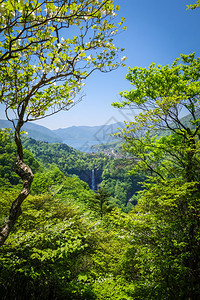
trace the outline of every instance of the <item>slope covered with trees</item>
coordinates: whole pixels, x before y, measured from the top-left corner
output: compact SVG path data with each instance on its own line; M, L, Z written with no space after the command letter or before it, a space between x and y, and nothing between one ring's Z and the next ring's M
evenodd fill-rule
M117 159L101 153L91 154L80 152L64 144L51 144L34 140L24 137L23 142L24 147L30 151L41 163L47 167L51 164L57 165L62 172L67 176L76 175L82 180L85 181L92 189L92 170L94 170L95 180L95 189L97 190L100 185L109 192L114 203L126 211L132 209L132 204L128 203L128 201L135 201L136 193L140 188L142 186L138 183L143 180L144 175L139 177L132 175L128 175L129 167L125 166L124 159L123 157Z
M97 0L69 1L25 1L25 2L6 0L0 5L0 32L1 36L0 51L0 83L1 93L0 102L5 111L6 118L13 124L15 141L17 148L17 161L15 165L15 171L21 178L23 182L23 187L16 199L14 199L8 217L0 232L0 245L4 244L21 213L21 205L29 194L34 175L29 165L24 162L23 147L21 142L20 133L24 124L30 121L38 120L63 110L69 110L81 99L76 97L84 84L82 81L86 79L96 70L103 72L109 72L124 64L125 56L120 60L117 55L125 49L114 46L113 38L119 30L124 30L124 18L115 23L116 12L121 8L114 5L113 0L105 0L101 2Z
M54 110L71 106L71 96L80 86L78 80L91 74L75 68L77 55L81 57L83 65L86 63L89 68L115 68L112 61L116 57L112 52L114 45L110 42L108 49L98 54L95 60L91 53L86 60L84 53L97 48L105 41L116 27L110 22L115 15L113 2L109 0L100 2L96 0L28 2L13 2L8 0L5 5L0 5L0 11L4 13L4 18L0 17L4 41L0 45L1 49L0 54L1 101L5 102L7 114L10 107L18 118L15 128L14 137L6 130L0 132L0 206L1 243L0 262L0 294L2 299L37 300L41 299L102 300L106 299L171 300L198 300L200 293L200 122L199 114L200 106L200 58L194 54L182 55L170 66L164 66L152 64L147 68L129 68L127 78L133 89L121 93L122 102L113 104L118 108L133 107L140 110L140 114L119 133L126 140L123 147L127 154L125 158L114 159L103 155L86 156L63 144L50 144L24 139L24 145L30 150L23 150L20 133L23 124L30 118L43 117L50 107ZM93 170L102 167L102 188L95 193L72 172L75 156L79 163L76 168L88 167ZM60 40L59 30L74 25L79 27L82 22L87 33L89 29L96 29L98 40L94 39L89 44L77 45L77 37L73 36L71 40ZM127 214L119 208L130 192L131 180L125 173L127 165L131 173L138 177L143 176L143 185L137 197L137 205ZM183 109L188 112L190 126L181 120L180 113ZM72 76L68 83L57 87L53 82ZM27 57L34 54L38 60L35 67ZM19 62L23 72L16 75L16 67ZM162 136L156 136L159 129L168 133ZM47 72L47 62L52 66L52 74ZM200 6L199 1L189 8L194 9ZM63 59L68 67L62 69ZM71 45L76 46L72 55ZM47 9L41 14L44 4ZM42 41L44 48L39 47ZM58 55L61 61L56 60Z
M51 165L49 163L44 166L34 158L33 153L25 150L25 160L35 172L35 177L31 189L31 193L22 207L22 213L5 244L1 249L0 260L0 291L2 299L41 299L88 299L121 299L125 297L130 300L132 283L127 281L124 273L125 269L123 259L127 260L125 254L128 247L128 240L123 238L124 229L114 224L115 214L121 220L126 220L127 216L117 209L110 195L102 189L95 194L87 184L74 175L65 176L55 164ZM1 179L0 186L1 204L0 221L1 227L8 214L12 200L18 193L21 188L21 179L13 172L8 173L4 166L3 161L12 169L15 162L16 147L9 133L7 137L3 134L0 141L1 147L0 159L1 163ZM70 147L68 150L77 152Z
M142 280L141 290L146 292L146 298L151 299L151 297L166 299L198 299L200 292L200 246L199 242L200 222L200 128L199 108L200 82L200 58L193 54L183 55L170 66L157 66L153 64L146 68L129 68L129 72L126 77L134 87L131 91L122 91L123 102L113 104L118 107L131 106L138 109L142 112L121 132L126 142L124 148L133 156L135 163L132 169L132 173L146 172L149 181L144 184L145 188L141 195L136 209L139 213L135 223L136 230L133 231L133 244L141 255L139 259L141 269L145 273L139 278L138 284ZM186 124L184 119L179 118L183 109L189 113L190 127ZM168 135L161 137L156 137L156 132L161 129L169 131Z

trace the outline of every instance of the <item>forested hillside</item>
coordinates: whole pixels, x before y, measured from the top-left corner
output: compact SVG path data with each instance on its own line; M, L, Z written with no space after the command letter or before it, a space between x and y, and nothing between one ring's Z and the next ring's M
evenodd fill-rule
M43 126L37 124L33 122L28 122L24 124L23 129L28 137L34 139L38 141L43 141L51 143L64 143L77 149L86 152L94 152L95 147L92 151L92 146L99 143L103 144L107 144L109 142L113 141L118 140L114 135L114 133L119 132L118 128L124 127L124 124L121 122L107 124L103 124L99 126L73 126L65 128L60 128L55 130L51 130ZM14 125L16 122L16 120L13 120L14 124L13 124L7 120L0 120L0 129L6 128L10 128L14 131Z
M121 237L117 237L121 231L117 229L112 221L112 212L119 213L119 219L127 217L117 210L108 194L102 191L96 194L88 186L76 176L65 176L55 164L43 166L30 152L25 150L25 161L35 170L35 177L32 185L31 194L22 208L23 212L6 244L2 249L0 256L1 265L0 272L0 289L1 299L10 299L14 297L22 299L47 299L50 294L52 299L96 299L97 295L103 299L106 295L110 295L110 286L118 290L112 292L113 297L120 299L125 295L130 285L122 274L121 256L127 247L127 241L121 242ZM0 159L1 169L0 195L1 209L0 221L2 225L8 213L12 199L19 191L21 187L21 180L13 171L16 148L10 135L6 138L1 135ZM119 272L117 282L113 278ZM74 149L69 149L73 154ZM55 145L58 147L63 145Z
M24 137L23 142L24 147L33 153L33 154L43 165L47 167L52 164L55 164L66 176L77 175L80 179L84 181L92 188L92 170L94 170L95 190L100 186L109 192L112 197L113 202L126 211L130 210L132 207L131 203L136 204L136 193L141 187L140 183L143 179L144 176L137 177L137 176L128 174L130 167L126 166L123 157L119 158L115 158L115 156L109 156L103 153L88 154L76 150L64 144L51 144L34 140Z
M58 136L51 130L43 126L38 125L30 122L28 122L24 125L23 129L29 137L31 137L38 140L50 142L62 142L62 139ZM6 128L11 128L13 131L14 129L14 125L10 122L7 120L0 120L0 127L1 129Z
M4 128L0 132L0 299L5 300L199 300L200 296L200 58L195 52L182 55L167 65L151 63L148 67L136 67L134 58L134 66L128 68L126 79L129 87L118 94L122 97L112 104L125 117L124 111L128 111L126 125L116 134L123 142L97 146L98 153L83 153L63 143L50 143L29 138L23 130L29 122L40 120L71 109L82 100L84 95L81 91L87 79L97 70L106 73L125 66L126 55L122 55L124 48L115 44L115 36L125 31L125 18L117 15L120 9L115 0L23 0L2 0L0 6L0 107L14 131ZM137 21L133 16L137 6L142 5L142 25L148 15L148 27L157 5L148 2L140 4L129 2L130 20ZM161 8L165 11L166 3L160 1L155 16L163 37L162 16L169 20L169 14L162 15ZM95 98L99 90L105 92L107 81L102 87L97 79L94 91ZM57 136L44 129L42 136L50 134L52 141L61 141ZM200 7L200 0L186 8L193 10ZM146 43L149 53L154 42L154 38ZM171 3L170 8L177 15L177 3ZM187 28L177 21L184 32L184 42ZM85 116L82 111L73 118L78 121L78 116ZM194 24L188 31L190 35L195 28ZM118 85L114 78L112 85ZM156 45L156 51L161 49Z

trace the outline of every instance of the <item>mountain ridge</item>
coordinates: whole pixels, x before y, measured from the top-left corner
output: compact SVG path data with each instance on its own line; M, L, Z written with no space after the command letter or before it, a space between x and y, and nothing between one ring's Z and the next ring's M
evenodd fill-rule
M28 122L23 125L23 130L28 132L28 137L32 138L38 141L42 141L52 143L63 143L74 148L83 152L95 152L104 150L114 146L115 143L118 148L121 141L112 135L118 131L118 128L124 128L125 124L122 122L100 125L90 126L84 125L80 126L76 126L76 125L64 128L60 128L52 130L47 128L47 127L29 122ZM0 128L13 128L12 123L7 120L0 119ZM190 121L190 114L182 117L181 119L184 125L186 125L190 128L194 127ZM163 130L159 130L157 133L158 137L167 135L168 131ZM197 117L199 117L200 113L197 111Z
M78 150L85 152L93 152L92 147L93 145L103 143L103 144L111 142L117 139L111 135L117 132L117 128L122 127L123 123L121 122L109 124L92 126L73 126L51 130L44 126L36 124L30 122L24 123L23 130L28 133L28 137L32 138L38 141L41 141L53 143L64 143ZM7 120L0 119L0 128L9 128L13 129L12 123Z

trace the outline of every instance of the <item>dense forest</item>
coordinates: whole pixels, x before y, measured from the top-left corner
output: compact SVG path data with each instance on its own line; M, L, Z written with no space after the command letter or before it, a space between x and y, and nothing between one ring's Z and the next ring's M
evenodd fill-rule
M24 160L36 174L31 188L31 194L23 204L22 213L1 252L1 299L50 299L178 299L186 299L187 295L194 295L193 299L198 299L199 285L197 267L199 251L198 241L199 207L198 197L199 193L195 181L184 182L177 173L177 178L170 177L162 183L157 176L149 176L145 184L145 176L138 178L130 174L130 166L141 164L142 160L134 162L134 154L131 158L131 151L127 152L129 156L118 158L111 157L100 152L95 154L82 153L64 144L52 144L38 141L22 136L24 148ZM14 171L16 155L16 146L13 140L13 133L1 131L0 158L1 226L8 214L12 200L21 189L21 181ZM100 189L95 192L91 190L91 169L96 170ZM174 144L175 135L156 138L158 143L171 141L170 147ZM127 205L127 197L129 193L135 201ZM191 117L187 116L188 123L183 122L184 126L189 126ZM137 181L142 179L143 191ZM198 161L198 150L195 156L195 165ZM184 141L180 141L179 150ZM200 171L195 168L192 173ZM140 192L136 193L135 185ZM168 163L170 158L168 153L167 158ZM192 125L193 130L198 129ZM157 159L159 154L155 152ZM143 174L148 174L147 170Z
M78 151L64 144L51 144L31 139L25 137L23 140L23 144L26 149L32 152L32 153L46 168L50 165L55 164L66 176L77 175L80 179L84 181L92 188L92 170L94 170L94 174L95 184L94 189L97 190L99 186L105 189L111 196L113 203L115 203L124 210L127 211L131 209L135 202L136 194L141 188L141 183L143 180L144 176L137 177L136 175L129 175L128 172L130 168L126 162L125 154L121 152L120 157L116 158L111 155L107 155L101 152L91 154Z
M125 49L114 46L114 36L125 29L124 18L115 22L116 15L120 8L111 0L21 1L5 0L0 5L0 81L1 93L0 102L13 129L0 129L0 299L5 300L50 300L102 300L106 299L115 300L198 300L200 293L200 99L200 58L194 53L186 55L181 54L171 65L152 64L147 67L129 67L126 79L130 84L131 88L120 93L121 100L112 104L119 109L129 108L138 111L137 115L116 134L121 139L120 143L94 146L98 153L83 153L61 143L49 143L28 138L23 131L23 125L74 107L76 94L82 89L83 81L97 69L104 73L124 65L125 55L119 61L118 56ZM200 1L187 7L192 10L200 7ZM73 34L63 37L70 28Z
M14 296L18 299L47 299L51 294L52 299L92 299L109 297L118 299L127 298L132 284L128 282L124 273L126 268L126 252L130 246L125 233L130 231L128 224L131 218L118 207L125 207L128 186L131 191L131 181L126 171L119 172L115 165L119 166L119 161L102 154L91 155L79 152L63 144L49 144L45 142L38 142L24 137L24 146L31 149L32 153L28 150L24 150L24 159L31 167L35 174L30 196L23 205L23 212L1 253L1 285L0 290L2 299L10 299ZM7 199L12 199L19 191L21 187L20 179L13 170L16 154L16 147L11 133L5 136L2 131L0 146L0 168L1 180L0 184L1 202L1 226L8 213L11 202ZM82 176L82 171L86 172L91 170L94 166L100 168L102 181L103 187L95 192L91 190L88 184L80 180L78 175ZM114 194L109 193L109 188L111 192L114 185ZM79 161L76 166L73 161Z

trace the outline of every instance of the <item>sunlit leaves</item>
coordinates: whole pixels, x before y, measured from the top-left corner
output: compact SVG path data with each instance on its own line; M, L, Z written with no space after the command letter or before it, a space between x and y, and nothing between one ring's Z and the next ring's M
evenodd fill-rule
M164 66L152 64L147 68L130 68L126 78L132 86L132 90L120 93L123 98L121 103L114 103L114 107L136 109L138 113L132 122L127 122L126 128L121 131L121 135L125 140L124 149L129 153L132 166L132 173L141 173L146 176L146 183L144 183L144 189L141 193L134 211L130 213L133 218L131 239L133 256L129 263L138 267L139 276L136 278L134 294L135 298L148 299L165 299L180 298L196 298L199 293L199 272L196 267L196 263L199 259L199 202L200 158L199 146L200 128L199 116L200 74L200 58L193 53L188 55L182 55L170 65ZM183 118L182 112L188 115Z
M193 263L199 256L198 252L199 236L199 194L197 182L185 183L178 179L171 179L160 182L155 181L154 184L150 183L146 184L146 188L143 192L135 211L131 213L134 220L132 224L132 248L137 250L132 258L131 262L137 262L137 267L139 267L139 278L136 279L136 284L141 285L138 291L136 288L136 294L141 293L146 296L146 299L151 299L152 291L155 299L160 299L161 293L163 299L170 299L170 292L176 293L176 297L179 298L188 294L196 296L199 292L199 282L194 279L199 275Z
M191 9L192 10L196 8L200 7L200 1L198 0L197 0L195 4L187 5L187 9Z
M134 161L133 168L134 172L141 172L150 171L149 175L155 175L161 178L166 178L181 177L188 181L198 180L200 172L195 169L199 162L199 132L200 128L199 117L199 113L200 77L199 73L200 65L200 57L195 58L195 53L184 55L174 61L171 66L164 66L152 64L147 68L129 68L129 72L126 77L129 82L133 86L133 90L121 92L122 99L122 103L114 103L114 106L121 108L128 106L131 109L137 109L138 113L132 122L127 123L126 128L122 130L121 135L126 139L125 149L132 154ZM182 118L182 111L189 116L186 119ZM159 133L159 137L155 136Z
M80 90L82 85L81 81L86 78L92 73L94 69L99 69L104 72L114 69L123 64L118 58L119 48L114 46L112 36L123 26L124 18L120 23L116 25L113 20L119 7L115 8L112 0L99 2L90 0L78 1L44 1L46 2L28 1L22 2L8 0L1 4L1 11L5 13L0 16L2 23L2 37L0 53L2 92L1 102L6 104L6 110L13 109L17 117L22 107L26 107L24 114L24 121L35 119L42 117L46 114L51 114L62 109L70 108L74 97Z
M115 106L122 107L127 105L131 105L140 109L143 111L142 115L148 119L148 112L151 111L152 121L155 116L155 122L158 115L160 120L166 116L169 120L171 114L171 120L173 123L173 114L176 114L176 108L181 107L188 107L188 105L199 105L198 97L200 90L199 74L200 62L199 58L195 58L194 53L189 55L181 55L181 59L178 59L173 63L171 67L168 65L163 67L159 65L151 64L148 69L135 67L136 68L129 68L129 72L125 78L135 87L131 91L119 93L123 98L122 103L114 103ZM182 59L182 65L178 64ZM192 108L188 110L191 112Z

